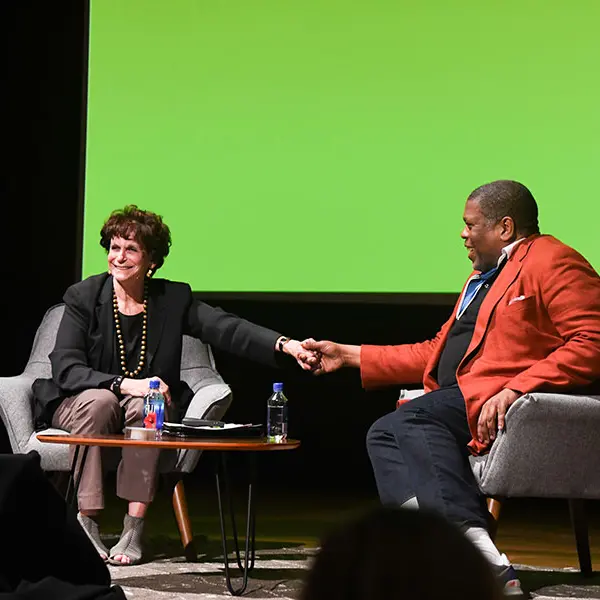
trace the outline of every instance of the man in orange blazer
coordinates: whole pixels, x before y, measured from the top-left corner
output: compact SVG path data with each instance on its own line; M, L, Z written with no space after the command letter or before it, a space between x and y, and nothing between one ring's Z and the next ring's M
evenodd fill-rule
M364 388L423 382L426 395L399 405L396 411L377 420L368 431L367 445L382 503L435 509L459 525L496 568L506 595L520 595L520 582L506 557L498 552L487 532L487 510L468 463L468 453L478 454L487 452L499 429L503 429L506 411L519 396L535 390L562 392L584 387L600 379L600 277L581 255L552 236L539 234L537 205L528 188L514 181L500 180L479 187L468 196L463 217L465 225L461 235L474 268L451 315L432 341L394 346L349 346L326 341L305 341L306 347L322 353L320 372L331 372L343 366L359 367Z

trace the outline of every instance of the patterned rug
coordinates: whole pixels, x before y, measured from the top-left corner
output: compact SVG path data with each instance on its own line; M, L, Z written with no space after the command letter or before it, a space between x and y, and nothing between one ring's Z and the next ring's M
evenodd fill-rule
M201 546L206 552L198 557L198 562L187 562L181 557L155 553L144 564L127 567L110 567L113 582L122 586L129 600L213 600L224 597L231 597L225 585L224 566L218 543L207 543L205 539ZM249 578L244 597L263 599L297 600L303 580L316 549L301 546L291 547L265 547L262 543L257 550L255 566ZM523 586L533 600L547 600L559 598L580 599L600 599L600 572L589 578L584 578L575 569L550 569L536 568L516 564ZM233 587L238 588L242 582L239 570L231 567ZM159 540L153 540L153 547L165 547ZM232 554L229 561L236 561Z

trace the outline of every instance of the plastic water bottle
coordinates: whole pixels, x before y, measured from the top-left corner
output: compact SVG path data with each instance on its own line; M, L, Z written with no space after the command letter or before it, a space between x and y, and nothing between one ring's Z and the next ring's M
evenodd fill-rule
M144 427L154 429L158 432L162 431L164 420L164 416L165 402L163 394L159 391L160 385L160 381L157 379L152 379L149 383L149 389L144 398Z
M273 393L269 398L267 404L267 442L280 443L285 442L287 438L288 420L288 414L287 399L283 392L283 383L273 383Z

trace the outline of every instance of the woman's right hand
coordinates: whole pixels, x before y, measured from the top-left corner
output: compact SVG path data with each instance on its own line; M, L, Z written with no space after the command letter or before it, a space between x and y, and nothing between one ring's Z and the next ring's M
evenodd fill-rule
M171 402L171 395L169 387L161 378L156 376L144 379L139 379L125 378L123 379L120 387L122 395L126 396L143 397L149 391L149 382L154 379L160 381L159 390L163 395L165 399L165 403L170 406Z

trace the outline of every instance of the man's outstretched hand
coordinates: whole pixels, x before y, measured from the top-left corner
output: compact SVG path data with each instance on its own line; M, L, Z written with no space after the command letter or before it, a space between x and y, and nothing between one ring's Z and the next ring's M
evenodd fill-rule
M315 353L320 358L319 363L313 371L317 375L334 372L344 366L351 366L347 361L348 349L352 347L339 344L329 341L317 341L311 338L301 342L304 349Z

